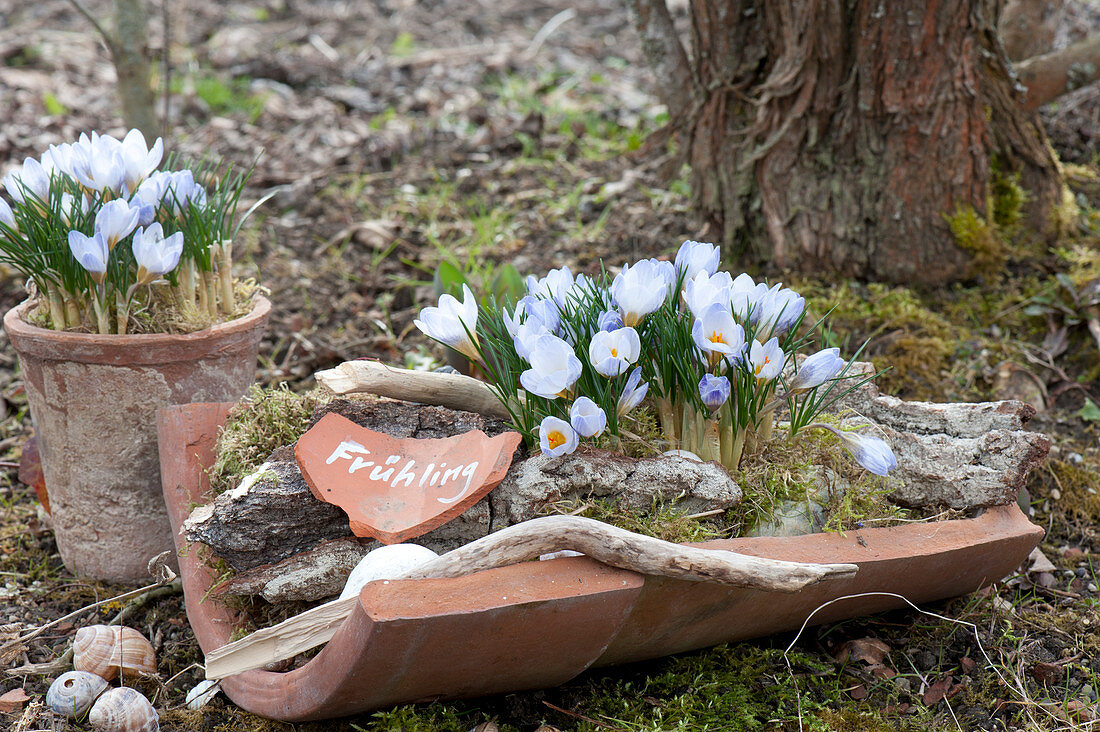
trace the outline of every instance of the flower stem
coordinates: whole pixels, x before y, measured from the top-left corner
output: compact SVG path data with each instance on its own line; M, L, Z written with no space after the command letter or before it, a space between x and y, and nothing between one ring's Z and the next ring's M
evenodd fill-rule
M221 299L221 311L227 315L232 315L234 308L234 292L232 270L232 240L223 240L219 252L218 277Z
M111 324L109 308L98 295L93 298L93 304L97 319L98 331L101 334L111 334Z
M82 318L78 302L73 296L66 292L62 294L64 303L66 324L70 326L81 324Z
M126 295L121 292L116 292L116 314L117 330L118 334L122 335L126 334L128 325L129 313L129 301Z
M218 289L216 276L213 271L205 271L200 274L202 278L200 285L205 291L205 303L206 311L212 319L218 320Z
M66 326L66 319L64 306L62 297L57 287L51 284L47 288L47 299L49 306L52 328L55 330L65 330Z

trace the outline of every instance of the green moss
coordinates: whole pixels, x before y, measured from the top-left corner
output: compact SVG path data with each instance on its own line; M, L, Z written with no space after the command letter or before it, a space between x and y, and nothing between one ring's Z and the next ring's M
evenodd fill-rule
M211 494L216 495L232 487L242 477L255 470L277 447L294 443L307 428L314 409L331 398L320 389L302 394L293 392L284 384L274 388L265 388L255 384L239 405L233 409L218 439L216 460L210 471Z
M980 273L1000 273L1008 260L1008 251L995 228L987 219L979 214L973 206L958 204L953 215L945 215L957 246L971 255L971 272L975 274Z
M548 506L545 513L563 515L578 515L598 520L637 533L673 542L698 542L722 537L726 534L720 521L721 517L692 516L678 509L675 504L668 504L655 499L648 510L639 511L623 506L614 500L601 498L584 501L561 501Z

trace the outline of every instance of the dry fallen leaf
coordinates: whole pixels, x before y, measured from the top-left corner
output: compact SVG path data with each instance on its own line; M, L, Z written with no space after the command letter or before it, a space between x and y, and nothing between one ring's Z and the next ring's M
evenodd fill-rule
M840 644L834 652L834 657L838 663L844 663L850 661L863 661L870 665L881 665L890 651L890 646L878 639L869 637L850 640Z

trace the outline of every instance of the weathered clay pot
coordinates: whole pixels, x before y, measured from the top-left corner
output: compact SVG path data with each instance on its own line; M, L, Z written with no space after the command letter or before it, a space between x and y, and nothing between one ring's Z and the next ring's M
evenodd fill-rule
M625 663L798 628L808 619L816 625L904 606L903 596L916 604L966 594L1013 571L1044 535L1013 504L989 509L979 518L866 529L857 533L715 540L703 546L792 561L855 563L860 568L854 577L823 582L789 594L647 576L605 566L583 556L506 566L452 579L400 580L368 583L359 594L360 602L322 651L304 666L285 673L254 670L221 680L222 689L237 705L263 716L293 722L337 717L413 701L468 697L555 686L591 667ZM179 549L186 545L178 529L208 487L205 470L214 458L214 440L231 404L193 404L161 410L157 416L165 497ZM236 625L232 613L218 602L202 601L215 578L193 550L180 555L188 619L205 653L227 644Z
M272 305L261 296L248 316L190 334L95 335L53 331L31 325L22 318L32 305L27 301L6 313L3 325L20 360L50 502L52 522L62 559L70 572L108 581L136 581L148 578L147 563L152 556L174 547L160 484L155 414L159 407L196 401L236 400L254 380L259 343Z

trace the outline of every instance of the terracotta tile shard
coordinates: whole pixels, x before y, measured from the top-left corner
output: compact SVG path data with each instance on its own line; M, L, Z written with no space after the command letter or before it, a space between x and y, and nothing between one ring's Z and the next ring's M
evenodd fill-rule
M925 706L933 706L946 697L953 684L953 676L947 675L928 687L923 694L922 701Z
M478 430L442 439L397 439L362 427L336 413L329 413L299 439L294 452L303 477L317 499L339 506L349 515L351 531L360 537L373 537L386 544L398 543L421 535L455 518L487 494L504 478L522 436L512 431L490 438Z
M16 713L21 711L26 703L30 698L22 688L17 688L9 691L0 696L0 713Z

